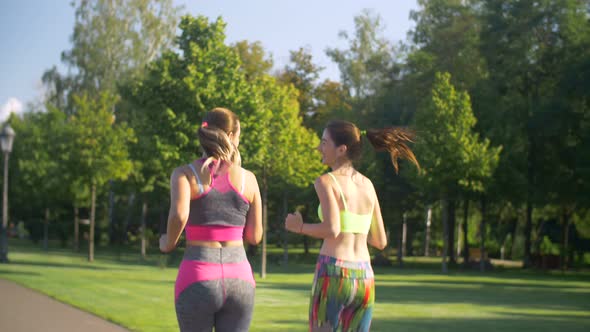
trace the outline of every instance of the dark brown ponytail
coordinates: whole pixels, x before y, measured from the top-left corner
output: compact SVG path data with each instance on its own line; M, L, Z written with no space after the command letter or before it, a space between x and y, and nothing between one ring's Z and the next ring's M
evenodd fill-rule
M411 149L406 143L414 141L415 133L409 129L400 127L387 127L389 128L377 129L371 129L367 130L366 135L369 141L376 151L387 151L390 155L392 163L396 171L396 173L399 172L398 161L399 158L407 159L417 166L416 167L420 170L420 165Z
M351 160L356 160L361 156L362 146L361 136L366 135L369 141L376 151L386 151L390 154L392 163L397 173L399 170L398 163L398 159L401 158L409 160L419 168L419 164L413 152L406 143L413 142L414 134L411 130L400 127L392 127L381 129L370 129L366 131L362 131L352 122L341 120L333 120L327 124L326 129L336 146L347 145L347 157Z

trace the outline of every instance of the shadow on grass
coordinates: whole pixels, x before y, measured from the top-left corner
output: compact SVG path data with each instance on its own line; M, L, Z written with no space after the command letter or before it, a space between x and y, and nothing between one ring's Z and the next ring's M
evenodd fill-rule
M490 287L513 288L532 290L550 290L548 291L554 290L558 291L563 290L574 289L579 290L584 293L590 293L590 288L583 289L584 286L576 285L568 285L564 284L558 285L543 284L542 281L535 279L518 279L510 278L509 280L503 281L499 276L493 276L495 280L477 280L471 281L464 279L455 281L451 280L422 280L414 278L410 281L413 284L419 284L430 285L435 284L444 285L450 287L456 286L457 288L470 287ZM386 280L382 282L386 284L406 283L402 280ZM377 275L377 281L379 284L380 279ZM522 282L516 282L516 280L522 280ZM585 287L590 287L590 282L587 286ZM530 284L526 282L530 280Z
M513 315L511 314L506 317L502 317L486 319L472 319L468 318L454 319L430 319L426 318L414 319L374 319L370 331L375 332L406 331L425 332L449 332L472 331L485 332L508 331L533 331L537 332L546 331L559 331L578 332L587 331L590 327L590 319L585 318L571 319L573 318L561 319L552 316L548 317L532 317L524 315Z
M34 272L20 271L12 271L0 270L0 276L7 275L16 275L35 276L41 276L41 273Z
M91 263L86 264L64 263L50 262L28 261L13 260L9 263L13 265L30 266L46 267L65 268L77 268L81 269L102 270L109 270L109 267L98 266Z
M549 310L567 310L590 311L590 298L586 289L580 287L581 292L577 293L566 291L571 287L530 287L526 285L517 285L509 283L503 283L441 282L436 280L430 281L416 282L415 280L401 281L396 285L396 281L388 281L382 282L376 281L376 295L377 303L407 304L422 304L432 307L434 311L439 305L456 304L470 304L484 306L497 306L518 309L522 307ZM257 287L261 289L268 289L277 291L286 290L300 292L306 294L310 292L312 280L307 283L295 283L281 282L279 278L274 280L257 280Z
M587 293L579 293L565 292L555 289L546 289L540 290L522 288L518 289L512 288L505 288L502 284L491 286L484 285L477 289L449 287L445 285L433 286L438 282L433 282L428 285L409 285L405 284L399 286L383 285L376 282L376 297L379 302L418 304L442 305L451 303L493 306L522 307L550 309L554 308L578 310L590 310L590 298Z
M531 331L540 332L545 331L550 332L557 331L580 332L589 330L590 326L590 318L570 316L548 315L541 316L535 315L525 315L509 313L501 313L500 317L484 319L461 318L457 319L443 318L438 319L434 318L421 318L417 319L399 318L384 319L380 317L374 318L371 325L371 332L409 331L414 332L453 332L472 331L485 332L508 331ZM286 326L293 328L297 326L296 331L306 331L308 322L305 320L282 320L273 320L273 325ZM272 330L252 325L251 330L255 332L264 332Z

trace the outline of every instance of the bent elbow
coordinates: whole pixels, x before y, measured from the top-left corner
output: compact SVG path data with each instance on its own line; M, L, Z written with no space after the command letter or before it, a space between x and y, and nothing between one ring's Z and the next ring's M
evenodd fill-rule
M382 251L383 250L387 247L387 243L388 244L386 239L384 239L380 241L378 240L369 240L369 244L373 247L377 249Z
M245 239L248 244L256 246L257 245L261 242L262 238L263 237L249 237Z
M328 230L327 234L327 238L335 238L339 236L340 234L340 228L338 224L336 227L330 227Z
M258 245L262 240L262 232L257 232L254 234L250 233L246 233L244 237L247 243L251 245Z
M255 241L255 245L259 244L262 240L263 236L262 231L261 233L257 235Z

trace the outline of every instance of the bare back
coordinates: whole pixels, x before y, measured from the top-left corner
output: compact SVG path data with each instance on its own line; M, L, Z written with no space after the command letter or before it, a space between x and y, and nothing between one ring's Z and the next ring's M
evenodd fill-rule
M342 211L346 208L350 213L358 215L372 215L371 223L369 234L343 232L342 230L335 238L325 238L321 249L320 254L350 261L368 261L370 258L367 243L374 244L373 240L380 235L384 235L384 231L383 222L378 201L374 187L370 180L359 172L355 171L350 175L342 175L334 174L337 184L332 180L320 181L328 186L327 191L336 200L327 200L328 204L335 204L329 202L335 202L336 207L329 207ZM338 188L338 184L342 190L342 197ZM341 214L336 214L339 220ZM321 177L330 176L326 174Z

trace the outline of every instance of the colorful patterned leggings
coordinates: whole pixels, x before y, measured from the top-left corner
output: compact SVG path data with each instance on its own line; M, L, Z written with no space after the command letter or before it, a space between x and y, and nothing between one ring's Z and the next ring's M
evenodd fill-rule
M345 261L332 257L320 255L317 263L312 292L309 317L311 331L315 328L330 329L334 331L369 331L374 304L374 276L370 262L355 262Z
M252 316L254 301L255 283L251 267L248 261L243 247L208 248L195 246L187 248L179 270L175 286L175 305L180 331L203 331L211 332L215 326L215 332L225 332L248 331Z

